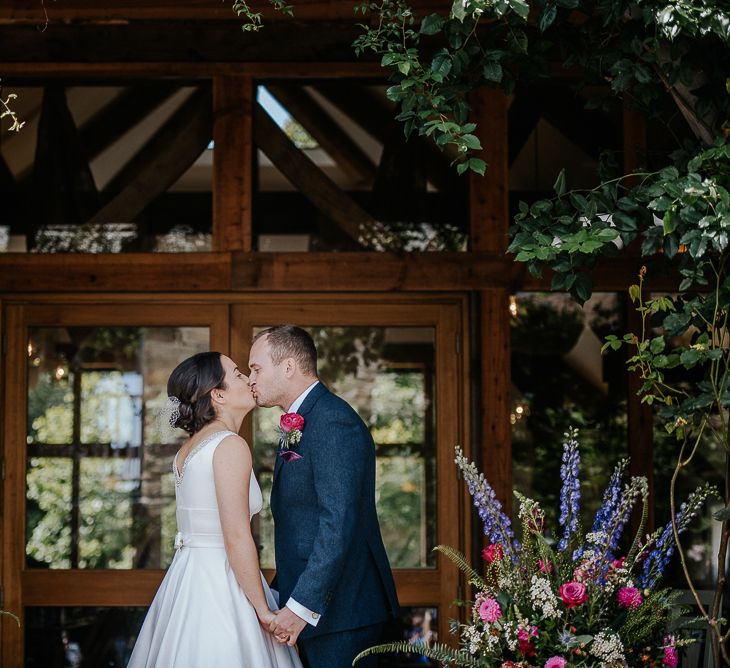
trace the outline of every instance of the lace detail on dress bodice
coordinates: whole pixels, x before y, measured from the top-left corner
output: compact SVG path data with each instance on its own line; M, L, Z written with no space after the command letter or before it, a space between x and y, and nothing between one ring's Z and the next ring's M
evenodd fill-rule
M190 461L199 451L218 437L222 435L226 436L231 435L235 435L234 432L227 430L223 430L214 433L204 439L193 448L191 450L186 456L181 469L178 469L177 464L177 454L173 458L172 467L177 487L181 484L188 464Z

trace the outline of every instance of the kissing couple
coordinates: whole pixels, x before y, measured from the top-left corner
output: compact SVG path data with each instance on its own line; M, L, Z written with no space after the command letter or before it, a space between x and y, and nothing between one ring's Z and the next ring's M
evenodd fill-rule
M181 363L171 374L167 386L170 427L184 429L189 435L172 461L176 493L176 553L148 612L128 664L129 668L347 668L360 651L378 643L385 621L398 615L397 597L375 510L375 446L367 427L351 406L328 390L317 378L317 352L312 338L301 328L281 324L255 336L250 350L248 378L231 358L216 352L199 353ZM270 500L275 529L276 576L271 590L262 575L250 519L263 508L262 492L253 473L251 448L238 434L245 416L256 407L282 407L281 432ZM357 664L365 668L377 665L372 655Z

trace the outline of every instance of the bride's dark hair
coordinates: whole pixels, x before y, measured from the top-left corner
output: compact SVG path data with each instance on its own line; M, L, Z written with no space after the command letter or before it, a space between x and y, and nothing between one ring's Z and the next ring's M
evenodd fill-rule
M186 359L175 368L168 379L167 388L168 397L176 397L179 401L179 416L172 426L182 429L191 435L197 432L215 419L216 415L211 399L211 390L216 389L226 389L225 374L221 360L221 353L215 352L203 352Z

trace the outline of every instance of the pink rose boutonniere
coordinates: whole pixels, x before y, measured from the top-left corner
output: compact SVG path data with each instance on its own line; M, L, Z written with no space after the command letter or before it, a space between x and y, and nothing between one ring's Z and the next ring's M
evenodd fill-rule
M287 462L298 459L302 456L294 452L291 448L296 446L301 441L305 420L299 413L286 413L281 416L280 420L279 455Z

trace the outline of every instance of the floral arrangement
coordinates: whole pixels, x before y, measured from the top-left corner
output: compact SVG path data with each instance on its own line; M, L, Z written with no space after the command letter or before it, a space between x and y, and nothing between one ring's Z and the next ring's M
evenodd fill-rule
M299 444L302 437L305 420L299 413L285 413L280 417L279 434L279 456L283 458L285 462L301 459L301 455L294 452L291 448Z
M553 539L546 531L544 512L539 503L516 492L522 530L521 543L516 540L512 526L488 481L457 447L455 461L464 478L490 544L482 552L483 563L479 570L473 569L461 554L443 545L436 548L455 562L466 574L475 590L468 624L456 624L452 629L460 635L461 649L440 645L429 647L397 643L370 648L357 657L386 651L416 652L447 665L508 668L574 668L673 667L679 664L679 648L689 642L667 632L672 611L676 606L676 594L658 585L676 546L671 522L642 540L648 507L648 483L644 477L626 477L628 462L623 459L614 470L590 531L583 534L580 527L580 458L576 430L567 432L562 456L559 532ZM708 486L698 488L676 512L677 531L683 532L714 490ZM627 550L621 538L638 501L642 508L641 525Z

